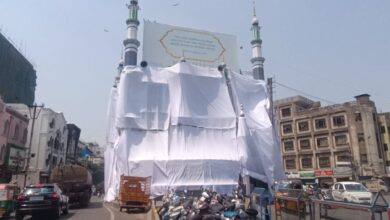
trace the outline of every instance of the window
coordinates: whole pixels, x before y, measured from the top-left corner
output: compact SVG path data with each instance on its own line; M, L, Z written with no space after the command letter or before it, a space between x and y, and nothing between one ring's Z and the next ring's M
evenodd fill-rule
M360 155L361 163L362 164L368 164L367 155L368 154L362 154Z
M319 167L322 168L327 168L331 167L330 161L330 157L328 156L320 156L319 159Z
M286 169L296 169L296 164L295 159L286 159L285 162Z
M347 145L348 143L347 135L345 134L338 134L340 135L336 135L334 136L335 140L335 145L338 146Z
M344 115L340 115L338 116L334 116L333 119L333 126L336 127L342 127L346 125L345 119Z
M4 125L3 134L3 136L7 136L8 134L9 129L10 125L9 119L8 121L7 119Z
M337 162L350 162L351 159L349 155L337 155L336 160L337 158Z
M327 147L328 147L328 137L318 137L316 140L317 146L318 148Z
M322 119L316 119L315 122L315 128L318 129L323 129L327 128L326 121L326 119L324 118L320 118Z
M303 168L312 168L312 158L310 157L305 157L307 158L303 158L301 159L302 167Z
M289 107L287 108L282 108L281 110L281 114L282 118L286 117L290 117L291 115L291 108Z
M57 157L55 156L53 156L52 164L53 166L57 166Z
M5 153L6 145L2 145L4 146L1 146L0 153L0 159L3 159L4 153Z
M283 134L289 134L293 132L292 128L292 124L284 124L283 126L282 124Z
M300 140L299 141L299 145L301 150L310 150L311 148L310 139L302 139Z
M357 134L358 138L358 142L365 142L364 133L359 133Z
M53 118L51 122L49 124L49 128L53 129L55 126L55 119Z
M381 125L383 126L380 126L380 129L381 133L385 133L386 131L385 126Z
M308 121L301 121L303 122L298 122L298 131L300 132L309 131L309 125Z
M14 135L13 139L17 139L19 136L19 126L18 123L15 127Z
M387 151L388 151L388 145L386 144L384 144L384 150Z
M19 137L19 125L15 125L14 138L14 139L18 139Z
M294 142L292 140L288 140L283 142L284 146L284 150L285 152L290 151L294 151Z
M23 144L26 144L27 140L27 137L28 131L26 127L23 132L23 136L22 141Z
M357 122L362 121L361 113L359 112L355 112L355 121Z

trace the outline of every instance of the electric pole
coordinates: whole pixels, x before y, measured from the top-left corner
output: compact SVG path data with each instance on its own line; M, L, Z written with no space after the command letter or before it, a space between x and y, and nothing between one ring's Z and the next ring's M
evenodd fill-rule
M34 132L35 120L38 119L40 113L42 109L43 107L44 109L44 104L38 105L35 102L34 105L30 106L29 107L29 114L30 118L32 121L31 127L30 136L29 146L27 150L27 157L25 169L24 178L24 182L23 187L27 186L26 185L26 182L29 169L31 155L31 150L33 134Z

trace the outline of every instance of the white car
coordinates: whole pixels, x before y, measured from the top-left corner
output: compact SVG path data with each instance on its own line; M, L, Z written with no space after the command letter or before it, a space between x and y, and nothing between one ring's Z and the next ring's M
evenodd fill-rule
M371 204L372 197L372 193L363 185L361 183L355 182L336 182L332 187L332 196L334 200L339 201L349 202L360 203L367 203Z

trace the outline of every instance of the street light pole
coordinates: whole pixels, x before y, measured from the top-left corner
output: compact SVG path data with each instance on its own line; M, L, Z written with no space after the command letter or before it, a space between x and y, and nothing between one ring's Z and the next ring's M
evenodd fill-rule
M23 187L27 186L26 185L26 182L29 169L30 160L31 154L30 156L31 151L32 141L34 131L35 121L38 118L42 108L44 107L44 104L38 105L35 102L34 105L30 106L29 107L30 119L32 119L32 125L30 133L30 137L29 146L27 152L27 159L25 168L24 181ZM39 108L38 112L37 109L37 108Z

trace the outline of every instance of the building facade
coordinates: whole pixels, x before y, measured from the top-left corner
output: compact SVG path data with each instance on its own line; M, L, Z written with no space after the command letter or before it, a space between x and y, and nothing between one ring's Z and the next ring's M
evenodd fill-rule
M387 113L382 113L378 114L379 118L378 117L379 121L380 130L383 142L383 147L385 151L386 159L386 169L387 173L390 173L390 153L389 149L390 145L390 114L389 112Z
M67 124L68 135L67 139L66 156L66 164L77 164L78 152L77 148L78 146L81 130L81 129L74 124Z
M275 101L274 106L280 137L280 143L284 166L286 172L297 175L302 179L311 179L308 181L326 182L356 179L361 176L377 176L385 174L385 157L383 145L378 124L378 116L374 102L370 100L369 95L365 94L354 97L356 101L348 102L337 105L321 107L321 104L301 96L292 97Z
M12 174L18 174L24 171L25 162L26 154L26 145L28 133L28 129L29 120L27 116L20 113L6 106L6 105L0 98L0 182L5 183L10 182L12 178Z
M27 176L26 184L35 184L48 182L48 180L51 170L55 167L64 165L66 159L68 131L66 121L63 114L64 113L56 112L49 108L40 108L38 112L34 125L30 152L30 158ZM11 106L23 114L29 114L28 106L20 104L12 104ZM32 123L30 123L28 131L31 132L32 128ZM28 145L30 140L27 140Z
M3 98L4 102L9 103L22 103L28 105L33 105L35 97L36 79L36 72L33 66L15 47L5 36L0 33L0 94Z

